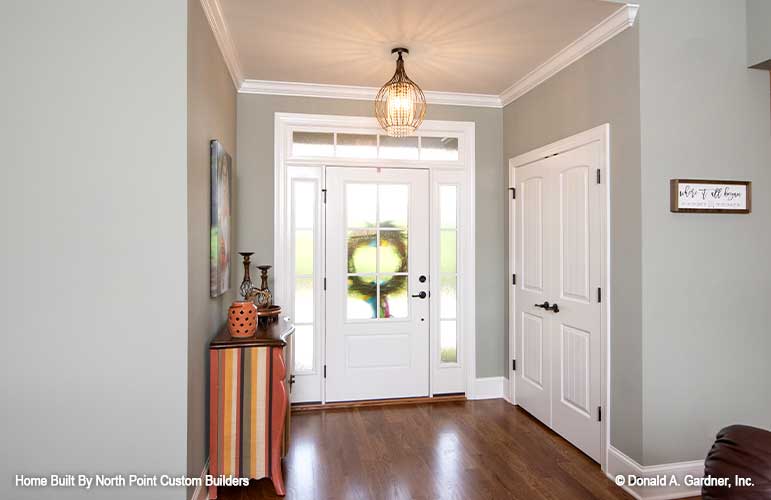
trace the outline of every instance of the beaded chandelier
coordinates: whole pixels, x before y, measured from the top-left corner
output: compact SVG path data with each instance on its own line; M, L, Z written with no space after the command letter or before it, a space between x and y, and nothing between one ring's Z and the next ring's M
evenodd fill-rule
M404 137L413 134L423 121L426 110L426 101L423 91L406 75L402 54L409 54L408 48L393 48L391 54L398 53L398 58L396 62L396 70L393 76L379 91L375 100L375 115L379 123L389 136L396 137Z

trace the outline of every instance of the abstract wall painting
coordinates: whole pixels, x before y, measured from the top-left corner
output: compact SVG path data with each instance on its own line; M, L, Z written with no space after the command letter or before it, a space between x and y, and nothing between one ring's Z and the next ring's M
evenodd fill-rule
M210 235L210 297L218 297L230 289L230 266L232 223L231 190L232 160L219 141L213 139L210 144L211 160L211 202Z

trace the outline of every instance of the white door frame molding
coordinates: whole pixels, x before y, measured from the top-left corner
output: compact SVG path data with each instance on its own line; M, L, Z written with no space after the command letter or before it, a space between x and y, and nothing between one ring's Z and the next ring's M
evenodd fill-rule
M610 236L610 178L611 172L609 142L610 125L607 123L509 159L509 186L516 187L516 169L547 157L574 149L595 142L599 142L601 155L599 167L604 201L602 205L602 233L601 280L602 285L601 317L601 401L602 413L601 428L602 470L607 470L611 420L610 409L610 321L611 301L610 278L610 253L611 249ZM510 359L517 359L516 346L515 294L512 288L509 295L508 313L509 335L509 349ZM516 250L514 224L516 220L516 204L509 200L509 274L515 274ZM509 385L510 403L516 404L516 386L514 372L509 365Z
M292 157L292 135L294 131L376 134L383 133L374 117L366 117L285 113L275 113L274 130L274 295L277 304L288 304L291 293L292 272L291 241L288 199L288 170L292 167L314 167L323 172L324 167L416 168L429 170L431 196L434 197L434 187L440 184L459 184L461 189L459 195L461 227L463 235L458 243L460 284L459 319L460 364L467 399L474 399L476 383L475 273L475 122L425 120L418 131L418 135L458 137L458 156L457 161L421 160L403 160L330 157ZM438 345L439 319L434 316L438 308L432 306L430 321L430 395L442 393L442 388L435 386L436 372L442 368L435 353ZM317 339L323 344L325 336L325 318L322 318ZM439 279L431 280L432 296L439 298ZM438 250L432 239L431 262L438 262ZM326 402L323 380L320 380L320 402ZM323 297L318 297L318 308L323 308ZM325 349L322 348L320 363L324 363ZM432 218L435 215L432 198Z

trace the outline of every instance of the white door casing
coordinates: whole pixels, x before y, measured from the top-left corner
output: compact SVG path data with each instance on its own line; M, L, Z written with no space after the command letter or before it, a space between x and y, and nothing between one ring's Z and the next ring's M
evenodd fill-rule
M458 360L452 364L440 359L439 337L440 333L439 309L440 280L431 279L429 283L432 294L430 332L430 395L463 392L471 399L475 398L475 360L475 126L473 122L425 120L417 134L421 138L457 138L459 155L455 160L415 159L403 160L363 157L297 155L293 148L293 133L312 132L334 134L383 134L375 118L369 117L275 113L274 214L273 289L275 302L285 308L286 314L294 319L295 284L292 221L292 187L296 180L319 179L324 187L324 172L330 168L367 168L372 172L378 169L419 169L428 172L430 183L429 193L432 220L438 220L440 187L450 185L458 187L458 216L457 279L458 295L457 310ZM315 254L322 262L314 268L314 369L296 372L292 393L292 402L327 402L323 368L328 365L326 354L327 323L325 302L327 293L320 287L326 272L324 268L326 248L324 223L327 204L319 202L318 209L321 219L318 224ZM430 230L431 278L438 272L439 225L431 224ZM317 200L324 199L320 191Z
M326 176L327 190L326 316L327 320L326 359L326 401L342 401L423 396L429 396L429 282L419 282L419 276L429 276L429 176L427 171L410 169L365 169L328 167ZM407 262L395 259L394 241L402 242L402 231L406 231ZM349 294L350 283L357 283L369 290L367 302ZM348 241L364 242L350 257ZM394 284L402 288L389 296L385 291L386 287ZM400 213L404 213L406 225L393 221L401 218Z
M516 198L512 205L510 225L512 271L517 276L511 299L512 357L518 361L512 376L513 400L604 466L607 459L607 424L599 419L599 413L607 401L607 287L606 283L607 241L607 126L602 126L510 161L512 184L516 189ZM545 301L558 305L559 312L535 307Z

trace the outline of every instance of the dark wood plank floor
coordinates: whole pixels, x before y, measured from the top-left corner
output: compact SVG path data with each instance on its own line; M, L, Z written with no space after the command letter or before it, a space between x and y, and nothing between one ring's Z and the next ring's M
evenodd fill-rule
M429 500L510 499L627 499L632 498L605 477L598 465L522 410L501 400L480 401L384 407L297 413L293 414L291 447L284 464L288 500L401 499ZM270 480L251 481L250 487L221 488L219 498L224 500L276 499Z

